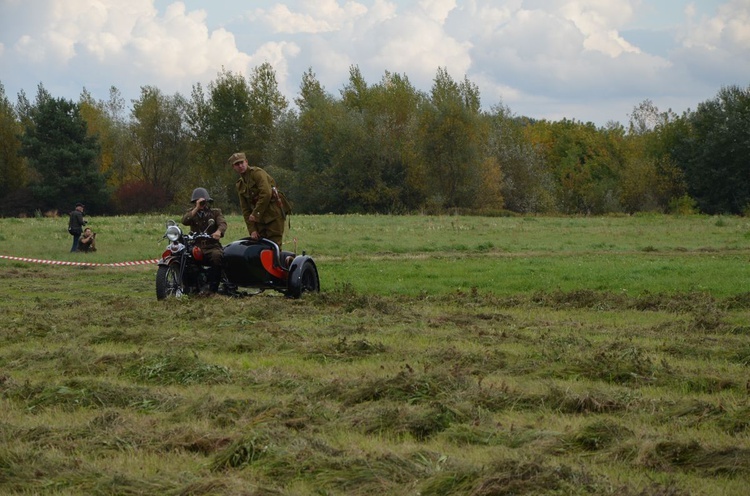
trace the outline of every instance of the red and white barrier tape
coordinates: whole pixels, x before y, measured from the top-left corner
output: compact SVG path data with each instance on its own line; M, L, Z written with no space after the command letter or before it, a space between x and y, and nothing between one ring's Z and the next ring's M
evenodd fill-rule
M81 262L63 261L45 260L29 258L0 255L0 259L5 259L25 262L34 263L38 263L54 265L81 266L113 267L119 267L141 265L146 265L158 263L159 259L126 262L110 263L99 263Z

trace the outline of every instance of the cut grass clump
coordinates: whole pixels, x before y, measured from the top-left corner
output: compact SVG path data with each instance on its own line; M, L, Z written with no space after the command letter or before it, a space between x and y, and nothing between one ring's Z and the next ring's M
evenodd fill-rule
M208 364L201 361L198 356L187 351L177 351L159 354L143 356L124 370L124 374L142 383L164 385L221 384L231 382L231 375L229 369L224 366Z
M325 465L314 477L317 487L321 492L327 488L335 488L346 494L403 494L407 486L413 486L415 482L429 476L435 465L440 465L440 455L421 452L403 455L395 453L375 454L364 454L344 453L332 460L333 464Z
M604 485L593 477L565 466L553 466L531 461L502 460L493 462L481 470L450 466L421 486L420 494L453 496L469 494L479 496L526 494L602 494Z
M558 434L543 430L511 426L507 429L500 426L471 425L463 424L453 424L440 434L439 439L452 443L458 446L502 446L513 449L518 449L536 441L545 439L556 438Z
M40 409L57 408L68 411L80 408L124 408L142 411L172 411L181 401L176 397L157 393L145 388L118 385L105 381L86 379L73 379L57 384L33 384L28 382L21 385L5 383L0 391L3 397L20 404L30 413Z
M745 433L750 429L750 407L744 406L730 412L726 412L725 415L718 419L717 423L721 429L733 435Z
M150 335L146 332L132 329L114 328L113 329L101 330L92 334L88 341L89 344L94 345L107 343L114 344L129 344L141 346L146 344L153 340L153 335Z
M221 427L228 427L234 425L241 420L255 417L262 412L264 407L255 400L251 398L235 398L227 397L219 399L209 395L199 397L186 404L184 409L174 413L176 420L185 421L192 419L205 419L210 421Z
M224 449L215 455L210 465L212 471L221 471L229 469L238 469L253 464L262 458L269 451L270 437L265 433L252 432L243 437L232 442Z
M568 371L589 379L599 380L615 384L644 385L655 381L658 373L662 371L661 367L655 364L648 352L628 342L615 341L593 350L568 366Z
M483 351L468 351L460 350L455 347L450 346L431 350L426 353L426 358L429 363L450 364L453 375L471 375L483 377L497 372L506 368L508 361L507 354L498 349L494 348L487 349Z
M619 443L628 438L633 437L633 432L629 429L615 422L608 420L599 420L584 426L577 432L569 436L564 439L564 445L577 450L593 452L603 450Z
M601 391L591 388L586 391L578 393L569 389L564 389L553 385L546 394L540 396L535 402L537 407L545 407L551 410L565 414L599 414L623 412L640 406L639 399L628 392L619 392Z
M662 471L677 469L691 472L696 471L712 476L720 475L731 476L746 476L750 471L750 449L742 448L714 449L707 449L696 441L683 442L673 441L658 442L644 453L642 463L645 467Z
M424 373L416 372L407 364L402 371L391 377L349 381L335 380L321 390L318 396L327 397L334 397L343 401L345 405L354 405L359 403L384 400L403 401L411 404L423 402L428 402L443 398L472 387L472 381L466 376L456 376L447 371L436 369Z
M366 339L356 339L350 340L345 336L340 338L334 343L322 343L318 346L311 349L308 355L311 359L324 363L332 361L341 362L347 362L372 356L376 356L387 351L386 346L381 343L373 343Z
M85 494L95 494L82 489L89 488L100 474L84 473L79 472L82 464L80 456L70 457L58 451L47 448L29 448L22 445L12 446L8 444L0 448L0 486L5 494L47 494L52 490L63 491L72 490L72 493Z
M613 308L626 308L629 300L626 296L605 291L603 292L587 289L567 291L556 290L551 292L536 292L531 300L536 304L554 308L593 308L602 310Z
M410 438L422 442L450 427L454 421L464 418L459 412L449 409L444 405L437 404L429 405L404 405L389 401L369 404L365 403L347 411L342 420L351 426L351 428L365 435L371 435L386 436L391 439L401 439Z

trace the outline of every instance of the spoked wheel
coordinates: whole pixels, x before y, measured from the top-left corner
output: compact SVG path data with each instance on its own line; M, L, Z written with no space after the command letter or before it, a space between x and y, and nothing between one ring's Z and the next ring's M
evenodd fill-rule
M156 295L158 300L162 300L171 297L180 298L184 293L183 285L180 279L178 263L173 263L166 266L159 266L156 275Z
M289 286L286 294L288 297L297 298L301 297L304 292L319 292L320 288L319 277L317 269L314 263L310 258L302 262L301 266L294 268L292 273L289 278Z

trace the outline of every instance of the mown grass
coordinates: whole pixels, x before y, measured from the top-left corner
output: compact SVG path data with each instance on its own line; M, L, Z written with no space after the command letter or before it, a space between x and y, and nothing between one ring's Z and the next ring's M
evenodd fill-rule
M209 297L156 302L154 287L155 267L56 266L0 259L0 492L5 494L344 495L386 494L433 495L555 494L628 495L745 494L750 476L750 413L748 371L750 360L749 226L747 219L698 217L521 218L294 216L291 234L320 266L322 292L294 301L269 293L242 299ZM91 255L67 254L69 238L60 219L0 219L0 254L34 258L105 263L157 258L163 246L161 217L93 218L101 249ZM240 229L239 219L230 215L230 233Z

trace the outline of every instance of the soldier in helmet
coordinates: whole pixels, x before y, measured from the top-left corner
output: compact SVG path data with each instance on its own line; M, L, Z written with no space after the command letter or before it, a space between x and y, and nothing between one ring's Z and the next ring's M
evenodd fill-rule
M265 171L259 167L249 166L245 154L239 152L233 154L229 159L229 163L240 176L236 185L244 220L251 238L255 239L266 238L272 240L281 248L285 227L286 216L291 212L291 207L283 194L277 188L274 179Z
M227 224L220 209L211 207L213 200L207 190L202 187L194 188L191 198L192 207L182 216L182 223L190 227L191 231L211 233L211 239L198 240L197 244L204 253L204 258L211 267L209 274L209 291L217 292L220 281L223 253L223 248L220 241L227 229ZM212 225L210 220L214 221Z

